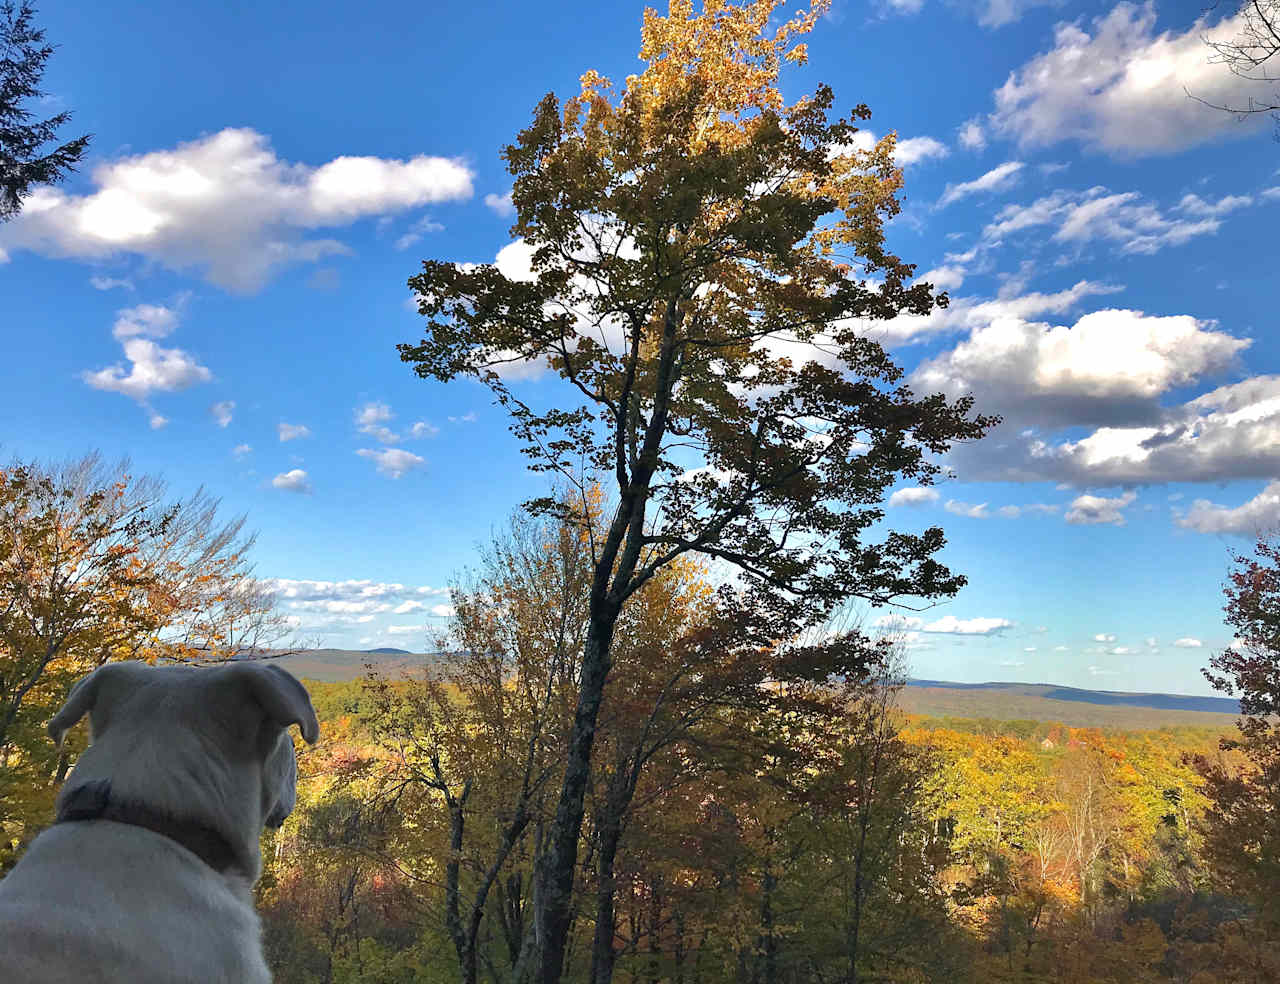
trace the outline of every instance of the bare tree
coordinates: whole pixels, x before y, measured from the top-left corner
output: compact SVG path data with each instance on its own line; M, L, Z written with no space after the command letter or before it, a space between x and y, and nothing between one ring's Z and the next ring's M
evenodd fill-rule
M1278 87L1270 97L1257 98L1250 96L1244 105L1218 105L1199 100L1212 107L1235 114L1241 119L1260 113L1272 113L1277 125L1277 136L1280 137L1280 56L1280 0L1245 0L1238 11L1244 22L1240 34L1228 41L1213 40L1205 36L1202 41L1215 52L1209 61L1227 65L1233 74L1249 82L1276 83Z

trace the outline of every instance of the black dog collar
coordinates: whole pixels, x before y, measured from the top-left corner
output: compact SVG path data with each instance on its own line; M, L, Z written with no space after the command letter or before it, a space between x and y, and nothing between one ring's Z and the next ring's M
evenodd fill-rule
M225 837L209 826L191 821L177 819L139 803L118 803L111 800L109 778L84 783L66 794L54 823L105 820L142 827L169 838L192 852L216 872L222 873L237 865L236 853Z

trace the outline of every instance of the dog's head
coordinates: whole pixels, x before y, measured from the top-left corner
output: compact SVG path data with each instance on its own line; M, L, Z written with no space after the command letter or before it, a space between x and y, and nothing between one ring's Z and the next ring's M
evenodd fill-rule
M296 723L308 744L318 740L319 724L307 692L293 676L275 665L247 662L199 668L187 665L153 666L138 662L108 663L77 683L47 729L59 745L66 731L88 713L92 742L78 760L59 797L59 805L90 783L109 782L112 801L137 804L179 820L206 825L219 833L234 850L243 873L253 880L260 871L259 836L264 825L279 826L293 809L296 795L296 764L289 726Z

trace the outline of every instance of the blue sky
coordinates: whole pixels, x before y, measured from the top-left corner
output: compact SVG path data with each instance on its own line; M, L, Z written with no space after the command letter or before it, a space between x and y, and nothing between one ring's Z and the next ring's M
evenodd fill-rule
M423 648L427 626L442 622L448 582L523 498L543 492L480 386L421 382L398 359L394 345L421 337L405 283L423 257L489 263L509 244L508 179L498 155L549 89L569 96L588 67L619 80L635 70L642 4L472 2L464 5L316 2L266 5L44 4L37 19L59 48L47 70L48 110L73 109L72 131L96 134L85 167L62 187L37 191L19 218L0 227L0 289L7 356L0 388L0 453L50 460L97 449L167 478L176 495L203 485L260 531L256 559L301 631L335 646ZM919 390L976 393L979 408L1006 417L992 437L952 454L953 477L929 493L897 489L888 520L906 530L941 524L949 537L943 559L971 579L958 597L902 623L917 676L965 681L1026 679L1098 688L1206 692L1197 669L1232 639L1220 616L1228 549L1280 519L1280 343L1275 311L1280 151L1265 117L1242 123L1186 98L1184 87L1212 103L1242 103L1255 91L1209 60L1201 35L1234 33L1195 3L837 2L810 39L810 65L783 78L789 96L828 81L841 108L870 104L870 133L898 132L906 208L890 229L891 246L954 299L947 313L884 324L879 334ZM520 384L552 394L558 383L544 376Z

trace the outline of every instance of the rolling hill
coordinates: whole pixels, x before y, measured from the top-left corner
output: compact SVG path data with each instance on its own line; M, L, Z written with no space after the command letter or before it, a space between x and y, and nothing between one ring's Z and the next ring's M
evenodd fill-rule
M971 684L932 680L911 680L898 700L906 712L931 717L1018 719L1058 722L1077 727L1103 727L1142 730L1171 726L1182 726L1229 729L1234 725L1238 711L1237 701L1224 698L1166 694L1098 691L1047 684L996 682ZM278 663L300 678L324 682L351 681L365 676L367 666L393 677L419 670L435 656L389 648L368 651L310 650L278 658Z

